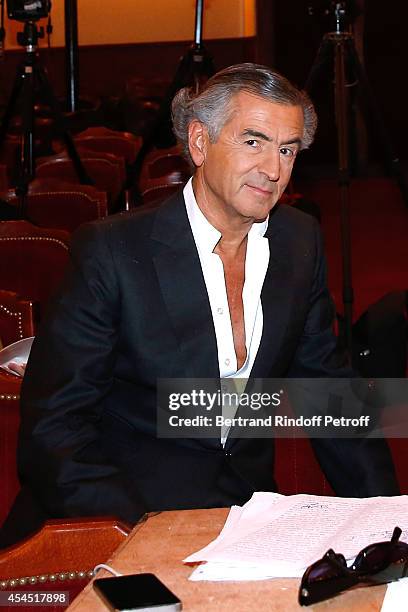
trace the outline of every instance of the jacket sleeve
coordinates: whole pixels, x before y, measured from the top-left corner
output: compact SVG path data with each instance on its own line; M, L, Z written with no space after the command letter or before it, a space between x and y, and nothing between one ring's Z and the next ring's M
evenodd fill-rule
M361 497L383 495L399 495L399 488L391 455L386 441L382 437L374 438L363 437L345 438L311 438L312 447L322 469L336 494L340 496ZM340 378L347 379L355 377L356 373L348 366L345 354L338 349L336 338L333 331L333 323L335 312L327 284L326 264L324 255L320 230L316 222L315 227L315 246L316 259L313 284L311 289L308 314L302 335L289 371L289 378Z
M89 224L80 229L73 238L70 261L62 286L41 326L40 331L34 342L23 383L21 397L21 424L18 452L18 464L22 484L30 488L47 515L54 517L67 517L91 515L114 515L129 522L135 522L145 510L138 493L131 482L127 482L117 466L104 455L98 425L101 414L101 401L113 385L113 368L119 331L120 297L114 262L106 237L107 224Z

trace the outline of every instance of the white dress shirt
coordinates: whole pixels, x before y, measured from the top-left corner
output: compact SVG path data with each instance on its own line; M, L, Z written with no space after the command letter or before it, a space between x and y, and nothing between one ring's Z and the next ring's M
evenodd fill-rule
M217 342L219 370L221 378L249 378L257 354L261 339L263 327L263 316L261 300L261 292L269 261L269 246L268 239L264 237L268 224L268 219L262 222L253 224L248 234L245 267L245 278L243 290L243 300L246 350L246 359L242 367L238 370L225 280L223 264L219 255L213 252L221 237L221 233L211 225L199 208L196 201L192 185L192 179L190 179L183 191L188 217L199 256L210 304Z
M191 178L183 192L188 218L198 252L211 309L217 344L220 378L234 378L247 379L250 375L260 344L263 328L263 316L261 300L261 292L269 262L269 241L264 237L268 224L268 218L263 222L253 224L248 234L245 267L245 277L242 296L243 300L246 353L246 360L238 371L224 272L223 264L219 255L213 252L221 237L221 233L209 223L197 204L194 193ZM223 415L230 417L235 415L238 406L223 406ZM228 433L228 428L221 428L221 442L224 446ZM245 390L245 381L237 390L240 394Z

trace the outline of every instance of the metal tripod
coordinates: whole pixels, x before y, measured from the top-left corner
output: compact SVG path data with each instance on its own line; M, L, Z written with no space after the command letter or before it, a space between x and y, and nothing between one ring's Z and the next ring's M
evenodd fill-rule
M343 289L342 293L344 308L344 340L351 362L352 350L352 326L354 293L352 283L349 192L351 178L349 156L349 137L350 133L349 114L350 107L348 85L346 74L346 70L352 70L358 82L363 88L373 119L375 120L385 154L388 168L394 175L406 204L408 205L408 189L399 159L395 154L368 79L357 53L352 33L345 29L345 2L337 2L335 6L336 30L325 34L306 82L305 88L310 94L322 69L333 59L334 65L334 92L338 158L338 183L340 192Z
M214 74L215 70L212 57L210 56L202 42L204 0L196 0L195 21L195 32L194 41L186 53L182 56L172 81L161 103L156 119L149 132L144 138L144 142L132 169L132 180L136 182L143 161L149 150L155 145L167 147L174 145L175 141L171 120L171 103L177 91L184 87L192 87L197 93L203 82Z
M8 131L11 119L15 113L17 103L21 96L22 106L22 122L21 149L19 175L15 194L20 197L20 214L23 219L26 215L26 200L29 184L35 177L34 132L35 122L34 112L36 91L40 91L43 98L49 106L56 125L63 137L69 154L80 182L84 184L93 184L82 164L77 152L72 138L65 126L65 120L60 110L58 102L54 95L45 70L39 63L37 49L38 38L43 35L34 22L30 21L24 23L24 32L18 34L18 42L26 48L24 60L18 69L9 99L0 128L0 147L2 146Z

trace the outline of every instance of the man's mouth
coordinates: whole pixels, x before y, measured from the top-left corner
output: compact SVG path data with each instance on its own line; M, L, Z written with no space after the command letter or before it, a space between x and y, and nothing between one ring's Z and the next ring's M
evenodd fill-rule
M266 189L266 188L254 185L248 184L245 185L250 188L260 195L267 197L271 196L273 193L274 192L269 189Z

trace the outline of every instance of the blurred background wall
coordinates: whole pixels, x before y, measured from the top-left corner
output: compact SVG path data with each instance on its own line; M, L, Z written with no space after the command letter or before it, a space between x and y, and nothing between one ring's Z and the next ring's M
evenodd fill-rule
M120 2L109 0L79 0L78 5L78 29L80 45L94 45L157 42L191 40L194 28L195 0L120 0ZM213 39L255 36L255 0L207 0L205 4L204 25L206 37ZM53 0L52 15L54 30L52 45L58 47L64 46L64 0ZM16 41L16 33L22 28L17 22L6 20L6 48L18 48ZM40 46L46 46L43 40Z
M128 90L129 82L136 81L150 83L153 95L162 94L175 73L180 58L194 38L195 0L79 0L78 5L80 80L80 95L92 97L122 97ZM274 66L300 86L304 84L323 36L330 26L320 13L335 4L327 0L205 0L203 33L205 44L213 58L217 69L242 61L256 61ZM408 51L406 28L408 21L408 3L392 1L386 3L376 0L355 0L347 6L357 6L360 13L355 22L355 39L376 99L399 156L408 159L405 144L408 138L404 89ZM321 126L315 146L308 156L311 160L333 162L336 157L333 100L333 75L329 68L322 76L320 84L313 96L318 108ZM45 39L40 44L42 61L47 69L55 92L62 97L65 91L64 54L64 0L54 0L51 13L54 28L49 49ZM5 52L0 63L0 105L7 99L22 53L16 42L16 33L22 29L21 22L6 22ZM362 141L363 154L373 158L381 157L381 147L376 139L376 125L370 125L367 136L361 124L357 130ZM363 111L370 122L370 115L362 100ZM309 16L309 7L315 8L315 17Z

